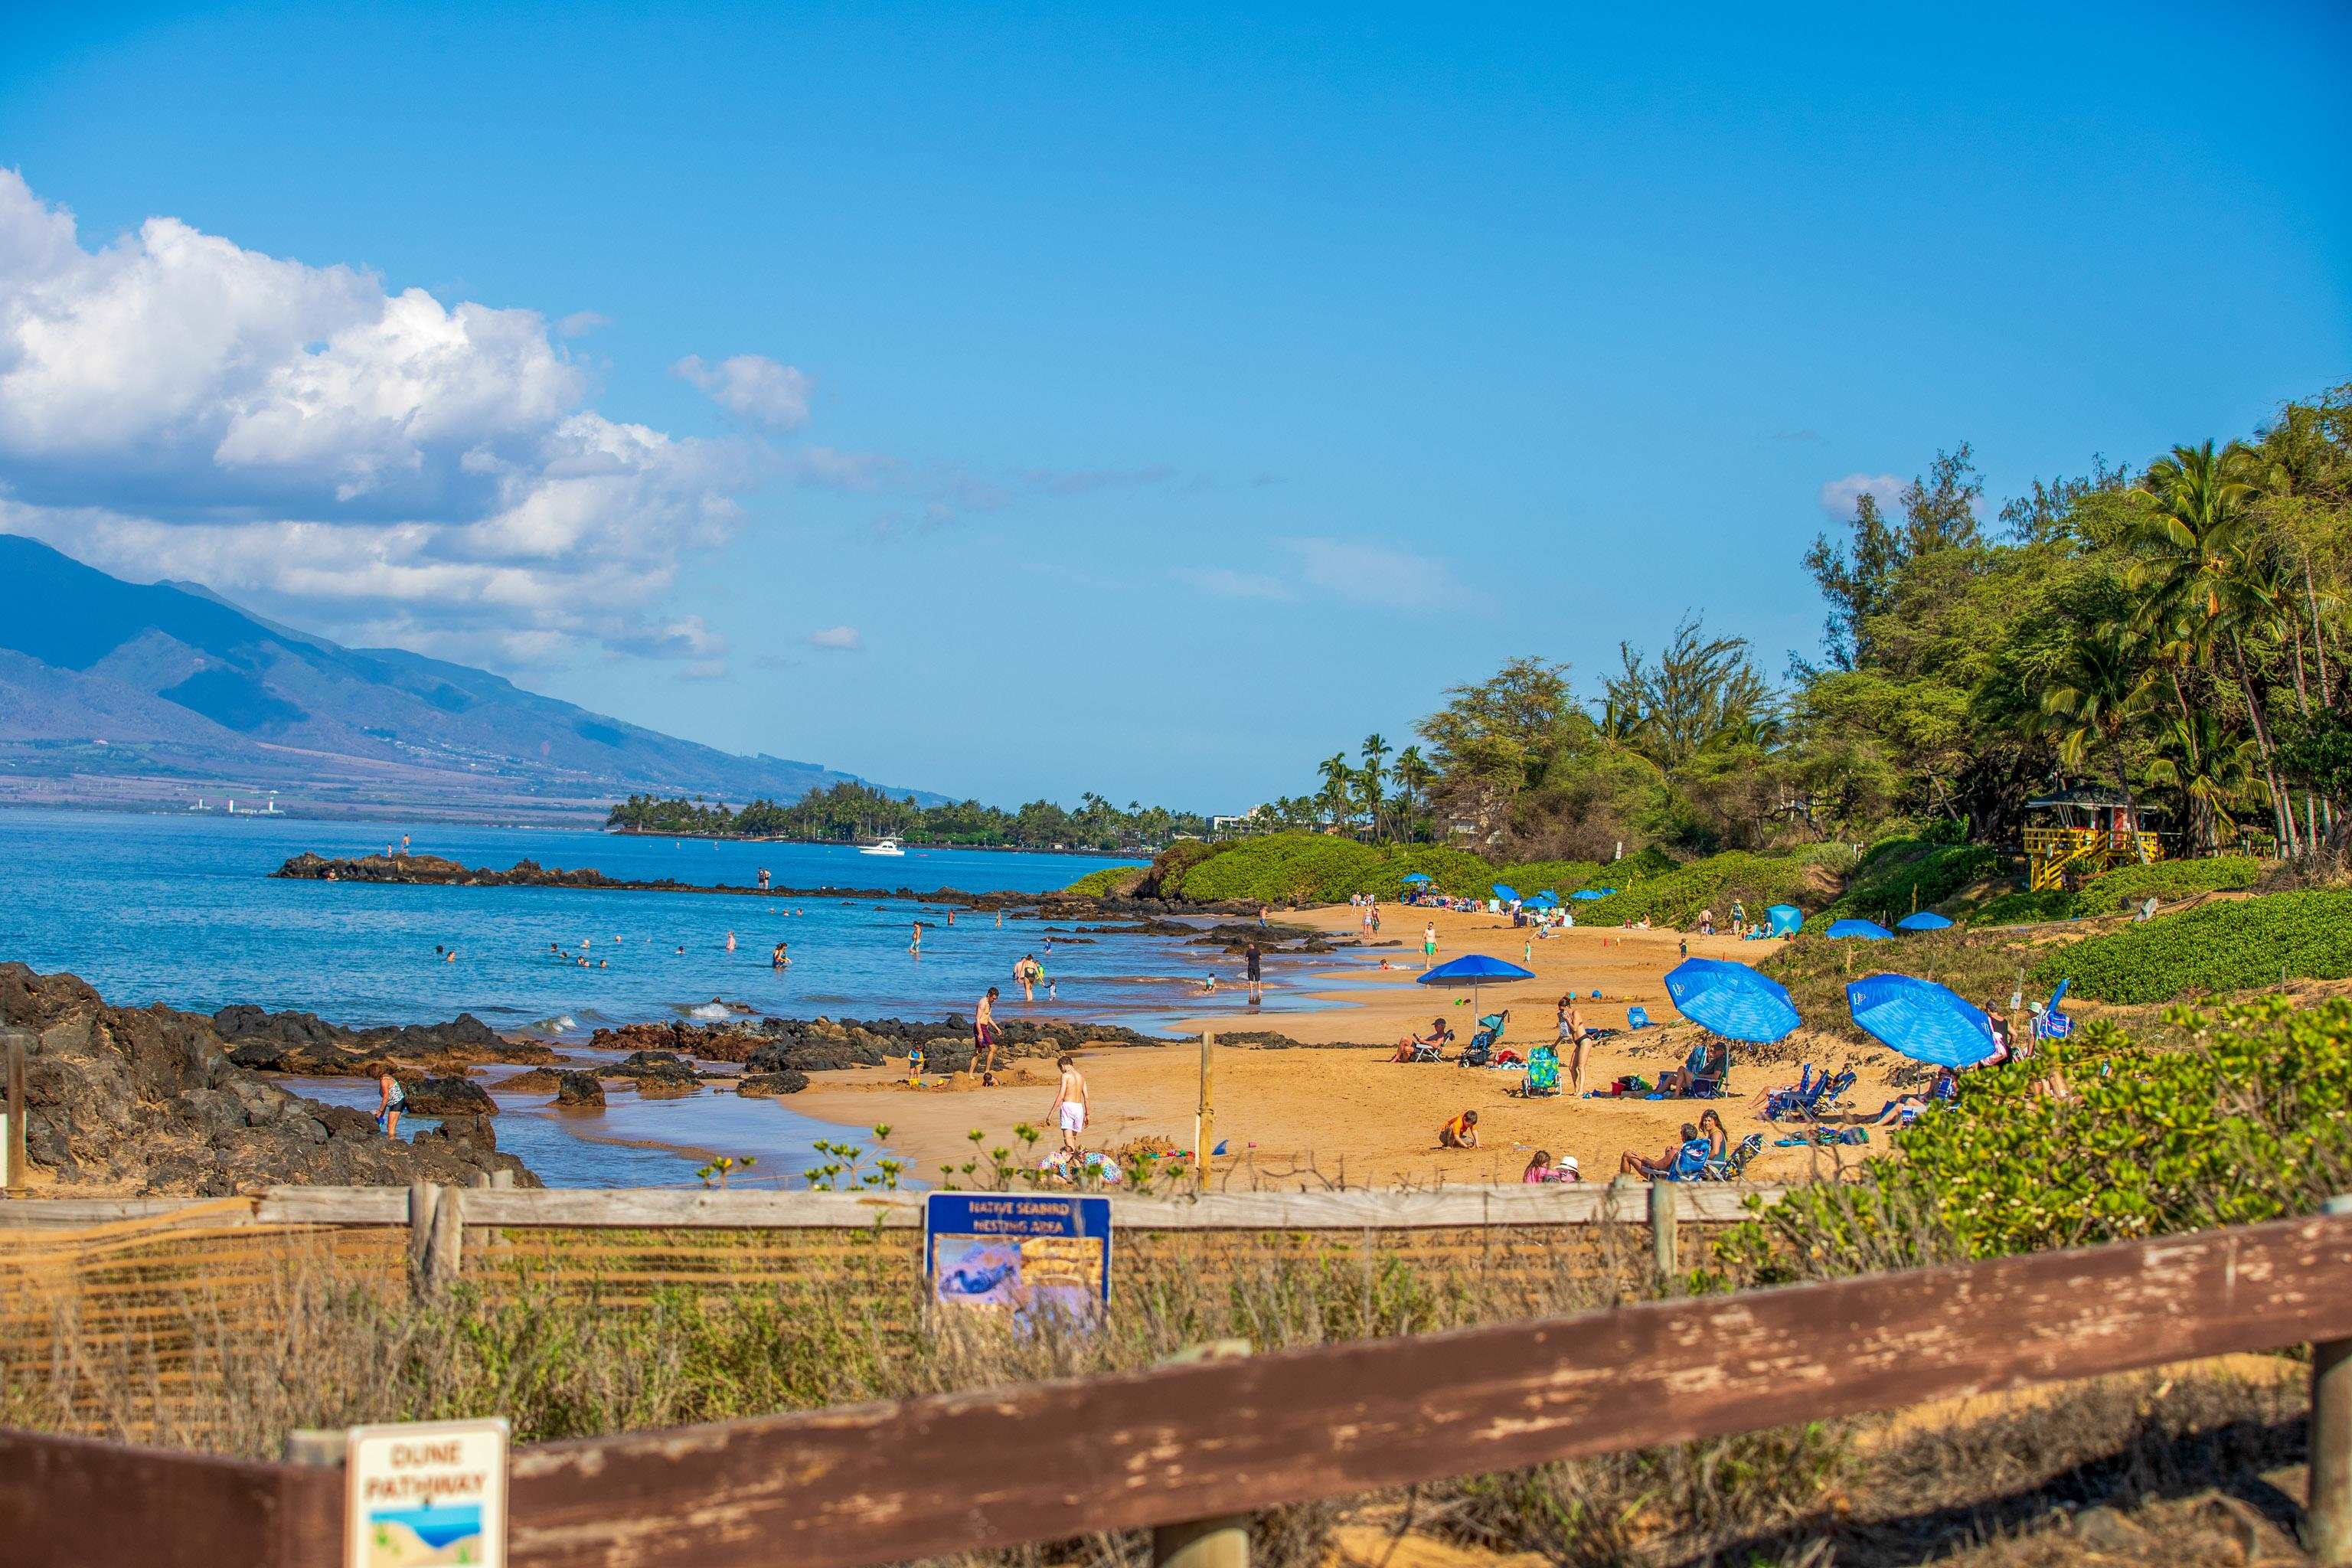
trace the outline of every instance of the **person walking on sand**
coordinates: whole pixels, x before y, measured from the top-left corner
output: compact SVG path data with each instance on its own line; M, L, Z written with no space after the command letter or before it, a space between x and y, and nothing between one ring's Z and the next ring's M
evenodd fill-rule
M1066 1053L1057 1058L1061 1076L1054 1106L1054 1113L1061 1133L1064 1152L1073 1154L1079 1152L1081 1137L1087 1121L1088 1104L1087 1084L1076 1068L1073 1055Z
M405 1105L404 1089L396 1078L389 1062L379 1063L377 1075L381 1099L376 1119L380 1129L387 1139L396 1139L398 1120Z
M1437 951L1437 933L1433 921L1425 923L1423 937L1423 949L1425 960L1433 963L1435 954Z
M976 1005L973 1026L974 1034L973 1070L981 1074L982 1084L992 1086L994 1082L993 1071L996 1059L999 1032L993 1015L993 1005L999 996L998 988L991 985Z
M1262 1003L1262 950L1254 939L1245 949L1244 957L1249 1005L1255 1006Z

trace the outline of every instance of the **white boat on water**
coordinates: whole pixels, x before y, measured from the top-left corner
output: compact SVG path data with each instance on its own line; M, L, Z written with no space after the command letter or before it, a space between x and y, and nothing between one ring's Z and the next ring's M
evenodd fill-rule
M870 845L862 847L860 853L872 856L901 857L906 853L895 837L886 837Z

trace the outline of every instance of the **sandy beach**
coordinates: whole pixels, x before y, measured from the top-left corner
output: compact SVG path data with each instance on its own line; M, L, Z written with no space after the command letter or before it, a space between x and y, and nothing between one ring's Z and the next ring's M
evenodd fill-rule
M1269 981L1323 1001L1317 1009L1268 1016L1260 1026L1311 1045L1373 1043L1361 1049L1267 1049L1220 1046L1214 1055L1215 1135L1230 1148L1218 1176L1235 1184L1426 1184L1517 1181L1533 1150L1576 1156L1588 1181L1609 1179L1627 1148L1657 1157L1707 1103L1721 1112L1734 1139L1764 1130L1768 1146L1748 1173L1764 1180L1814 1169L1814 1151L1769 1147L1785 1131L1755 1114L1764 1090L1795 1079L1794 1066L1736 1068L1727 1095L1715 1101L1511 1098L1519 1073L1388 1061L1392 1043L1443 1014L1464 1042L1475 1026L1468 994L1415 985L1423 923L1436 923L1441 962L1478 952L1533 969L1536 979L1481 988L1478 1011L1511 1013L1502 1043L1521 1052L1553 1037L1556 998L1573 988L1589 1026L1622 1027L1630 1005L1644 1007L1654 1023L1679 1022L1661 981L1687 939L1692 954L1756 961L1764 944L1666 931L1577 929L1539 941L1498 915L1384 908L1382 931L1395 971L1339 974L1302 963L1268 964ZM856 1126L888 1123L891 1149L919 1180L937 1181L940 1164L971 1157L970 1131L982 1130L986 1145L1020 1149L1015 1124L1047 1127L1055 1084L1050 1064L1028 1062L1021 1082L916 1089L886 1068L827 1074L793 1100L800 1112ZM1181 1041L1162 1049L1106 1047L1081 1056L1094 1109L1085 1145L1105 1150L1150 1133L1192 1145L1199 1066L1198 1045ZM1687 1049L1687 1029L1663 1048L1659 1030L1623 1033L1593 1047L1586 1088L1636 1071L1652 1080ZM1831 1060L1854 1059L1862 1079L1849 1101L1874 1111L1887 1096L1891 1055L1830 1046ZM1478 1110L1485 1145L1476 1151L1439 1150L1436 1129L1465 1107ZM1358 936L1360 911L1339 905L1285 914L1284 921ZM1219 984L1241 984L1237 960ZM1017 997L1004 1016L1022 1016ZM1849 1163L1867 1149L1843 1149Z

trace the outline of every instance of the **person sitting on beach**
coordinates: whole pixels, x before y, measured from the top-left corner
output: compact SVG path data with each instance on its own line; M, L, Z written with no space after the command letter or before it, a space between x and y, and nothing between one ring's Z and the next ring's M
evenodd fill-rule
M1693 1093L1695 1085L1710 1082L1719 1085L1728 1073L1728 1043L1718 1038L1704 1039L1688 1053L1683 1068L1667 1070L1659 1074L1658 1088L1661 1093L1686 1098Z
M1477 1131L1478 1112L1474 1109L1465 1110L1446 1122L1441 1129L1438 1136L1439 1145L1443 1148L1471 1150L1478 1148L1479 1139Z
M1906 1125L1935 1103L1957 1101L1958 1090L1958 1074L1949 1067L1939 1067L1935 1079L1925 1092L1906 1092L1887 1100L1878 1112L1864 1120L1864 1125L1877 1125L1895 1121Z
M1433 1018L1432 1031L1425 1037L1409 1036L1400 1042L1393 1061L1401 1063L1410 1063L1419 1049L1441 1050L1443 1047L1453 1042L1454 1036L1443 1017Z
M1727 1153L1730 1144L1727 1128L1720 1116L1712 1107L1703 1111L1696 1125L1700 1135L1707 1139L1712 1150L1711 1159L1721 1159Z
M1656 1180L1672 1173L1684 1149L1692 1143L1700 1142L1700 1133L1696 1124L1685 1123L1682 1127L1680 1139L1654 1160L1629 1149L1621 1155L1621 1173L1647 1180Z
M1559 1173L1553 1167L1553 1157L1549 1151L1538 1151L1523 1172L1522 1180L1523 1184L1538 1184L1553 1182L1559 1179Z

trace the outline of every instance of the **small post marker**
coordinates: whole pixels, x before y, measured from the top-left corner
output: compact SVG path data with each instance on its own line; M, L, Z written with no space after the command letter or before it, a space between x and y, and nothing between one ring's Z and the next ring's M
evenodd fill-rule
M1249 1515L1238 1514L1156 1526L1152 1531L1151 1568L1249 1568ZM1167 1358L1160 1365L1179 1365L1247 1357L1254 1348L1246 1340L1227 1339L1190 1347Z
M2322 1568L2352 1568L2352 1339L2315 1342L2312 1346L2308 1489L2303 1542ZM2352 1195L2339 1195L2326 1200L2322 1212L2330 1216L2352 1215Z
M1649 1187L1649 1213L1655 1268L1663 1287L1671 1294L1677 1269L1676 1223L1676 1196L1674 1184L1654 1180Z

